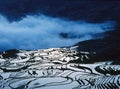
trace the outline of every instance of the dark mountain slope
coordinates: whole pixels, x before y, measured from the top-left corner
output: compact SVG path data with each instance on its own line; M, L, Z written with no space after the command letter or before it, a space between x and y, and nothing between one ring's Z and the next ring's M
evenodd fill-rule
M78 49L78 51L84 50L85 51L92 51L96 52L96 54L93 59L98 60L102 60L100 59L108 61L106 60L115 60L120 63L119 58L120 60L120 38L119 40L120 34L120 30L119 30L120 28L118 27L115 29L117 30L106 32L107 37L103 39L92 40L84 41L85 42L80 42L77 44L75 45L79 46Z

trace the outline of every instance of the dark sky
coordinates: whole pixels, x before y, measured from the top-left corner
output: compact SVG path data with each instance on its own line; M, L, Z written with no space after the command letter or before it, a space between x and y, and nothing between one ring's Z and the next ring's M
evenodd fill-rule
M0 13L4 15L10 20L17 20L21 18L22 17L26 16L28 14L35 14L42 13L50 16L66 18L74 20L84 20L94 22L98 22L106 20L113 20L120 21L120 1L118 0L0 0Z
M103 38L104 34L103 33L107 31L113 30L116 25L116 22L119 26L120 20L120 1L118 0L0 0L0 51L2 51L10 49L35 49L44 48L55 47L68 46L76 44L77 42L87 40L99 38Z

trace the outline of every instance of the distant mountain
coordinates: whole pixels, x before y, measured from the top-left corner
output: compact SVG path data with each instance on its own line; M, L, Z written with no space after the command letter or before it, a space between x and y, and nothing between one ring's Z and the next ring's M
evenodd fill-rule
M96 56L97 59L96 60L106 59L111 60L117 60L118 63L120 63L120 55L119 57L120 53L120 38L119 40L120 34L120 28L118 27L115 28L117 29L112 31L106 32L106 37L102 39L90 40L77 43L76 46L78 46L78 49L76 50L80 51L84 51L82 50L87 51L95 51L97 55Z

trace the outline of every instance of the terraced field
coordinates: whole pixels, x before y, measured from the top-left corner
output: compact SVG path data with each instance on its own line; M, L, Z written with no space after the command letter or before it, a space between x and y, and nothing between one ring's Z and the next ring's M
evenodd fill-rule
M73 48L52 48L50 49L39 50L33 51L27 51L19 50L19 52L13 53L16 55L12 57L8 57L9 53L5 52L3 52L0 56L0 89L120 89L120 65L114 65L110 64L113 62L97 62L86 64L82 62L89 60L90 56L96 54L93 52L94 53L86 52L78 52ZM80 64L77 60L79 60Z

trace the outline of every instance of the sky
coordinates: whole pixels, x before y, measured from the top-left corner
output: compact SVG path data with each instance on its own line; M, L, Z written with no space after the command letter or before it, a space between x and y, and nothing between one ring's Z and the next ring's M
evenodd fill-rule
M112 7L116 9L114 10L114 14L117 10L115 7L115 4L118 6L117 3L119 2L112 2L108 4L108 2L98 2L100 3L95 2L91 2L88 0L84 1L84 0L79 1L79 0L74 1L62 0L58 0L57 2L54 0L36 0L36 2L31 0L3 0L5 1L0 0L0 51L2 51L12 49L20 49L31 50L47 48L54 47L59 47L70 46L76 44L77 42L94 39L102 38L104 37L104 33L107 31L113 30L116 24L116 20L113 20L114 15L110 15L106 18L107 14L103 13L101 15L101 12L107 12L103 9L107 10ZM110 14L112 10L109 10L108 14ZM84 18L90 18L89 21ZM87 6L87 7L84 6L88 5ZM103 7L100 6L102 5Z

